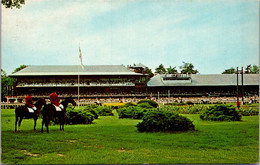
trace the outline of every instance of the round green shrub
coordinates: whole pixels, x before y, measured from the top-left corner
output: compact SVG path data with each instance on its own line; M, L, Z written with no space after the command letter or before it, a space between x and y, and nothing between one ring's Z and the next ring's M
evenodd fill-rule
M152 107L157 108L159 106L158 103L152 100L147 99L145 100L141 100L136 104L139 105L137 104L147 103L151 105Z
M97 106L99 107L95 108L95 110L98 114L100 116L113 116L114 115L112 111L112 108L107 106Z
M144 113L152 110L155 110L155 108L154 108L150 105L146 103L142 103L135 107L133 115L133 119L142 119L144 115Z
M145 102L137 104L137 108L138 107L145 109L150 109L154 108L152 105L147 102Z
M137 106L129 106L120 108L118 111L119 118L127 118L138 119L142 119L143 116L145 112L149 111L150 110L154 109L155 108L148 103L146 102L144 103L137 104Z
M73 109L68 109L66 113L67 119L67 123L70 124L90 124L92 123L94 119L94 115L91 113L87 111L79 109L77 109L71 110Z
M188 117L180 116L179 114L168 111L159 110L155 110L153 111L149 111L145 113L144 114L143 121L137 124L137 127L138 131L143 132L156 132L161 131L166 132L183 131L194 130L195 127L190 119L186 118Z
M186 104L188 105L192 105L195 104L191 101L187 101Z
M119 119L120 118L133 118L133 114L135 110L135 107L134 106L131 106L127 107L123 107L118 110Z
M204 120L221 121L240 121L242 116L239 113L234 106L230 105L226 105L220 104L222 105L216 105L208 107L200 116L201 119Z
M131 102L129 102L125 104L121 107L126 107L135 106L137 105Z
M97 111L90 106L87 106L83 109L86 111L91 113L92 115L93 113L94 119L98 119L98 115L99 116Z

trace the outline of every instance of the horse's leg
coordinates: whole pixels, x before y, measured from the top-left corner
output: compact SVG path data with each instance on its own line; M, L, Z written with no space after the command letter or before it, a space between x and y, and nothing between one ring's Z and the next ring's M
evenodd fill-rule
M61 131L62 129L62 119L63 118L59 117L60 129Z
M15 132L17 132L17 125L18 119L18 115L16 113L15 122Z
M62 130L64 131L65 118L65 113L64 116L62 118Z
M64 132L64 116L62 119L62 129Z
M43 116L42 121L42 131L41 131L43 134L43 130L44 126L44 124L45 126L47 121L45 116Z
M19 124L18 122L19 130L18 130L20 133L21 129L21 123L23 119L23 114L21 117L20 115Z
M47 131L48 134L49 132L49 124L50 120L48 119L46 119L45 124Z
M34 119L34 131L36 131L37 118L36 116Z
M41 132L43 133L43 126L45 121L43 117L42 122L42 128Z

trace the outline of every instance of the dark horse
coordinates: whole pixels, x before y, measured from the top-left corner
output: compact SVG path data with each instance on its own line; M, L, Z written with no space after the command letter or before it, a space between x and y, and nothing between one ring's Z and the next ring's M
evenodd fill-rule
M16 116L15 125L15 132L17 131L17 127L18 117L19 119L19 133L20 131L21 123L24 118L29 119L29 118L33 118L34 120L34 131L36 131L36 128L37 120L40 114L40 111L42 107L42 105L46 105L46 102L44 98L41 98L37 100L35 104L34 104L37 109L37 110L33 112L35 113L29 113L29 112L26 106L22 106L15 109L15 118Z
M66 111L66 109L68 105L68 103L72 103L74 107L76 104L76 103L72 97L69 97L60 103L64 106L64 109L61 111L56 111L54 105L50 104L45 105L42 111L43 120L42 121L42 133L43 131L43 127L44 123L47 129L48 134L49 132L49 128L48 128L50 121L56 119L54 118L58 118L59 120L60 126L60 130L63 130L64 132L64 123Z

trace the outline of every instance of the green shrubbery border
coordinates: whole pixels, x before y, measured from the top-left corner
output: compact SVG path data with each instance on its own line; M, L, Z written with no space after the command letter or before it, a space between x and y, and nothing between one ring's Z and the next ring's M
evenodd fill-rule
M221 121L240 121L242 117L242 116L236 108L237 107L235 107L231 105L227 105L222 104L218 105L212 106L208 108L204 111L203 112L200 116L201 119L204 120Z
M146 102L142 102L144 103L140 103L136 105L129 104L125 105L117 110L119 118L127 118L138 119L142 119L143 116L145 112L155 109L155 108L148 103Z

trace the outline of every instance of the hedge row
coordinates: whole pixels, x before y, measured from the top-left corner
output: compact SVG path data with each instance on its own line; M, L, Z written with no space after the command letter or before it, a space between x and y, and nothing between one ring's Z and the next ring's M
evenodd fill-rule
M175 106L166 105L159 108L161 109L174 112L184 114L199 114L210 106L212 105L191 105Z
M239 113L243 116L250 116L259 115L259 108L247 107L248 108L241 107L243 108L239 108Z
M159 108L162 109L172 111L177 113L186 114L202 114L205 110L210 109L215 106L220 105L227 106L231 106L230 104L226 104L208 105L200 105L196 104L194 105L185 105L179 106L181 105L176 106L170 105L165 105ZM253 107L248 107L244 106L246 107L240 107L238 111L242 116L249 116L258 115L259 113L259 108ZM234 105L233 107L236 109L236 108Z

